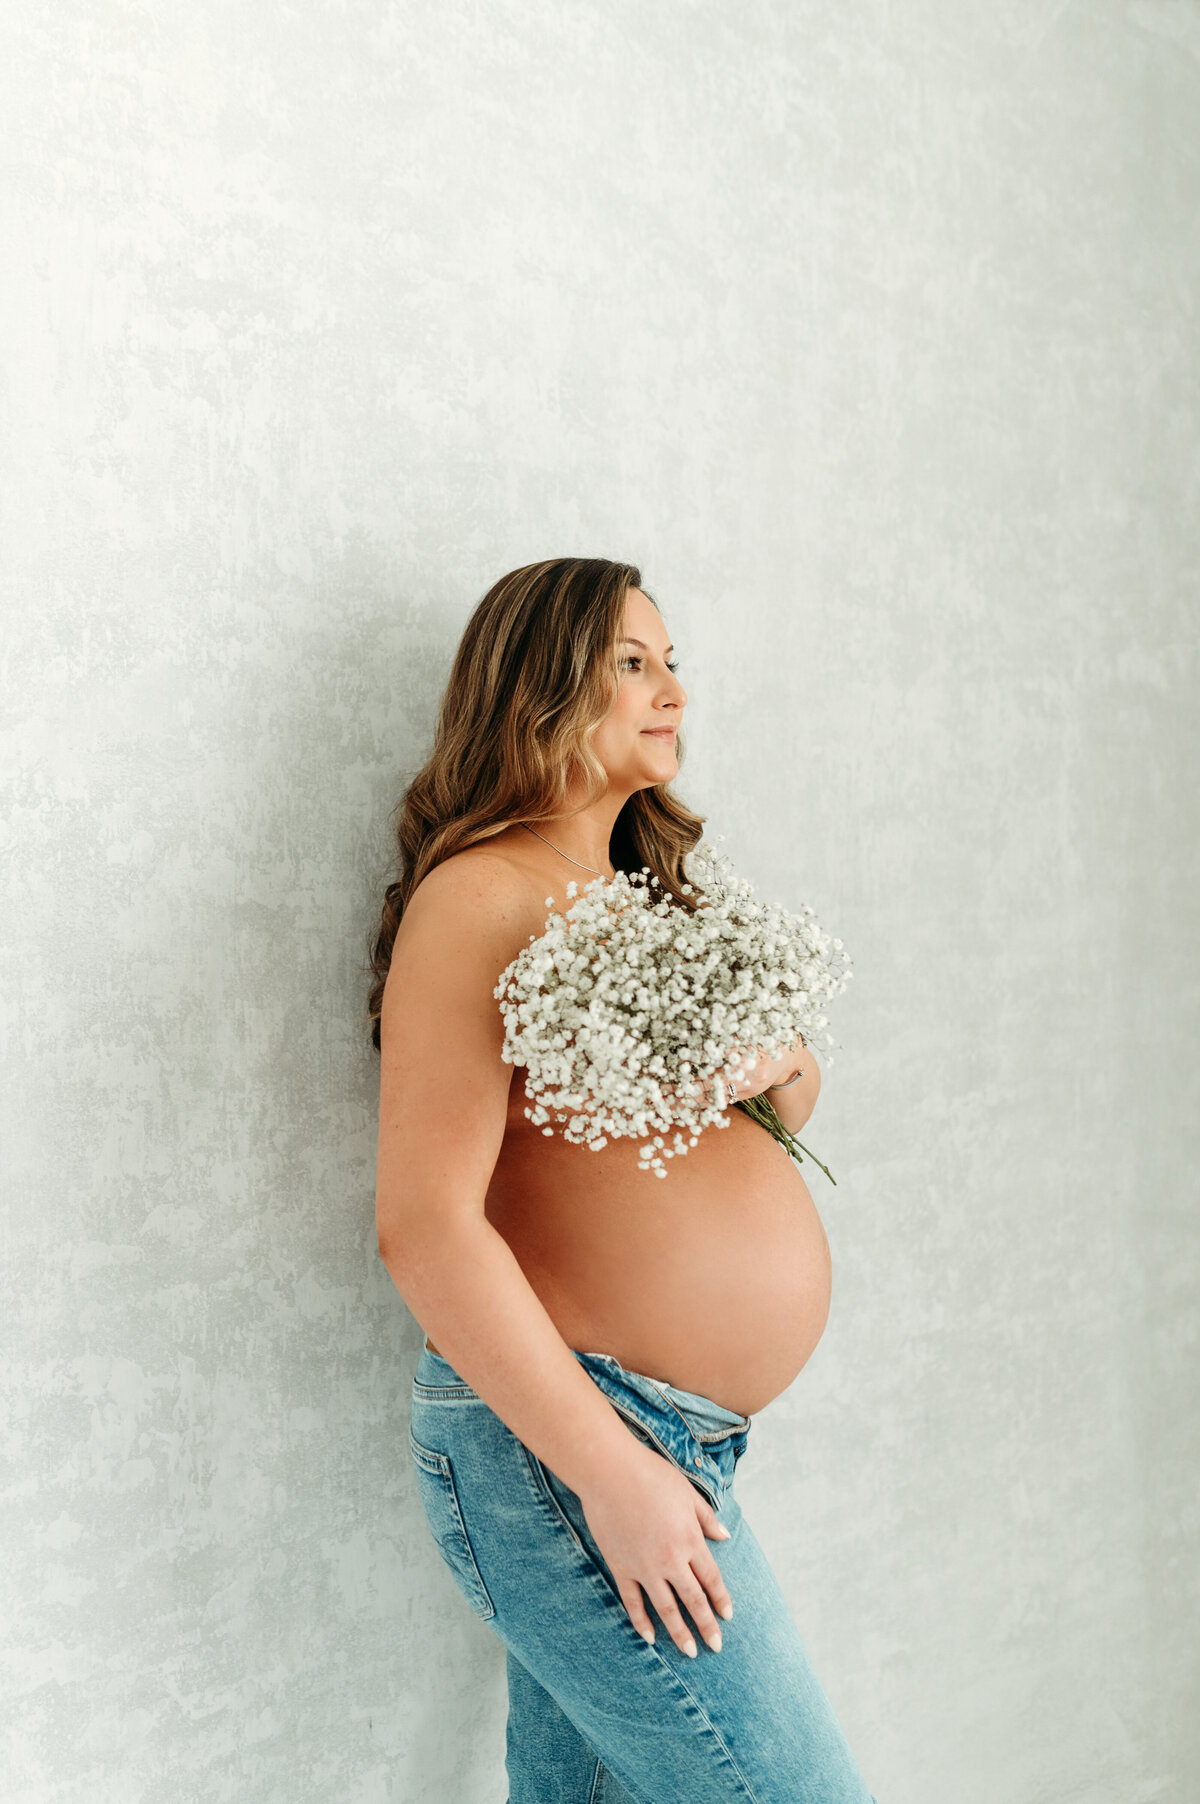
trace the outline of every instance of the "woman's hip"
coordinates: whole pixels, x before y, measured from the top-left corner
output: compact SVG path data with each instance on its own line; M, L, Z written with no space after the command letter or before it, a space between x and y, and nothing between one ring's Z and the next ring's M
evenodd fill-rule
M577 1354L637 1435L676 1463L712 1501L731 1537L708 1541L735 1606L718 1654L698 1635L695 1659L679 1650L647 1596L657 1639L649 1645L634 1628L576 1494L527 1448L440 1357L424 1351L414 1380L411 1446L423 1508L443 1558L464 1597L635 1796L690 1799L699 1804L751 1797L765 1804L821 1799L823 1804L868 1804L868 1795L768 1562L733 1493L733 1469L746 1444L749 1424L701 1398L687 1406L687 1393L658 1397L607 1355Z
M513 1624L520 1618L531 1583L614 1597L631 1635L637 1636L587 1523L579 1497L515 1435L442 1356L424 1348L413 1380L409 1443L421 1500L432 1532L447 1565L476 1614L490 1622L501 1613ZM733 1494L734 1469L749 1440L749 1419L625 1369L609 1354L575 1353L635 1437L677 1466L714 1508L734 1539L740 1512ZM579 1613L580 1599L572 1595L566 1607L572 1618ZM555 1614L542 1600L537 1620L550 1620ZM710 1542L718 1557L728 1551L731 1542Z

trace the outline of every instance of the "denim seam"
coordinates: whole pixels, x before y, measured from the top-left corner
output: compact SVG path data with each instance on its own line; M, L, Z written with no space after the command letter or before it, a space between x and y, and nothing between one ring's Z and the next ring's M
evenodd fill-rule
M472 1389L466 1385L444 1386L430 1386L415 1378L413 1382L414 1393L424 1398L455 1402L483 1402L482 1398Z
M656 1640L653 1644L643 1643L649 1654L656 1658L664 1669L668 1680L675 1681L726 1758L732 1771L750 1804L759 1804L758 1794L753 1789L728 1744L679 1670L669 1664ZM710 1650L711 1657L720 1658Z
M410 1450L416 1463L440 1480L457 1534L461 1535L462 1548L469 1570L473 1573L486 1604L486 1610L473 1609L485 1621L496 1615L496 1606L482 1574L462 1513L450 1457L438 1450L429 1448L419 1440L409 1424Z
M669 1677L676 1679L704 1724L725 1755L735 1776L744 1789L745 1796L750 1804L759 1804L758 1796L750 1784L725 1740L680 1672L668 1665L659 1648L655 1645L648 1650L657 1656L666 1669Z
M569 1534L577 1549L590 1564L594 1564L590 1552L579 1536L544 1477L541 1460L523 1443L518 1442L524 1457L525 1467L537 1499L550 1509L557 1523Z

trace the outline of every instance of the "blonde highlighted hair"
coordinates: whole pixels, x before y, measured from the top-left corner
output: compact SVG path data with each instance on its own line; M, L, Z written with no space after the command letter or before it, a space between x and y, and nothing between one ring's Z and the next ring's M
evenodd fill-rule
M589 744L591 733L613 706L620 678L619 647L627 591L643 586L636 566L597 558L560 558L527 565L504 576L483 596L466 624L441 702L432 751L393 812L400 874L388 885L369 963L373 976L367 1003L373 1045L380 1050L381 1001L403 907L426 874L445 859L516 824L562 815L569 790L581 780L587 785L584 806L605 793L607 774ZM633 793L617 817L609 846L613 868L632 872L647 866L679 906L691 911L695 900L682 894L684 858L700 839L705 819L686 807L663 783Z

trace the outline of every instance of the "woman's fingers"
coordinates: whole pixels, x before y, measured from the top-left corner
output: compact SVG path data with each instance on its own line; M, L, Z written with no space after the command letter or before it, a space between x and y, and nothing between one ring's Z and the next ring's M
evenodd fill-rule
M676 1645L689 1657L696 1657L698 1651L693 1636L684 1621L674 1592L670 1584L664 1577L647 1587L647 1594L657 1609L660 1617Z
M691 1558L690 1565L698 1580L704 1587L713 1607L725 1620L731 1619L733 1614L733 1604L719 1567L710 1550L705 1547Z
M662 1578L651 1583L617 1580L619 1595L636 1630L651 1645L655 1639L654 1626L643 1600L643 1593L652 1600L664 1625L679 1648L690 1657L695 1657L698 1651L691 1631L681 1612L680 1602L685 1605L704 1640L715 1651L721 1651L721 1630L710 1606L710 1593L714 1602L729 1604L728 1594L720 1582L708 1580L708 1591L694 1570L689 1566L673 1580Z
M689 1566L686 1571L673 1581L675 1589L681 1601L689 1612L699 1632L710 1647L717 1652L721 1651L722 1640L720 1627L713 1613L708 1594L693 1568Z
M729 1530L720 1519L715 1510L706 1500L696 1496L696 1507L699 1522L706 1537L721 1540L729 1538Z
M648 1642L653 1644L655 1637L654 1627L644 1603L641 1586L635 1581L617 1578L618 1592L630 1618L638 1632Z
M680 1608L681 1604L686 1608L699 1633L715 1653L722 1650L721 1628L713 1612L714 1603L727 1620L732 1614L732 1604L716 1563L707 1548L694 1556L690 1564L649 1584L644 1582L642 1587L657 1609L660 1617L676 1644L690 1657L696 1657L697 1650L694 1638Z

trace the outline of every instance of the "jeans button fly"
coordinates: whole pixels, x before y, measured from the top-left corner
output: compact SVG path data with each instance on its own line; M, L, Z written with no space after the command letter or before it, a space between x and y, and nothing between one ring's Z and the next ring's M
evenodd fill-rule
M698 1467L702 1465L702 1457L699 1453L694 1456L694 1464Z

